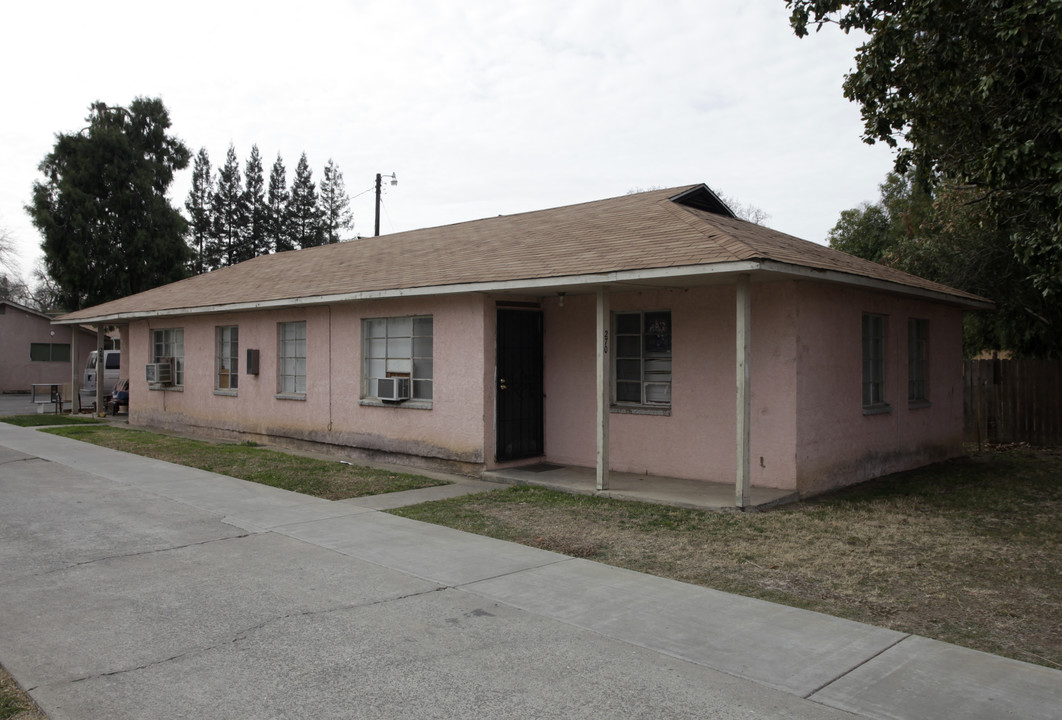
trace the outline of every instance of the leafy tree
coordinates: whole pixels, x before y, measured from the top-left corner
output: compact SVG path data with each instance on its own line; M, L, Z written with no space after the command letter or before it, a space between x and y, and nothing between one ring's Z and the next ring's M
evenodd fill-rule
M208 154L205 148L200 148L193 165L191 189L185 203L185 207L189 214L189 228L191 245L194 252L193 270L195 274L202 274L207 268L204 263L205 254L212 234L213 219L211 209L214 186L213 174Z
M341 171L330 158L324 170L320 188L320 208L323 237L325 242L330 244L342 241L341 232L352 228L354 223L349 199Z
M110 107L98 101L90 107L89 126L74 134L58 134L55 145L39 166L44 179L33 184L32 202L26 208L41 235L47 273L59 288L61 305L71 311L148 289L186 276L191 251L184 241L187 223L165 196L176 171L187 167L191 154L181 142L168 134L170 119L160 99L135 98L128 108Z
M941 185L932 194L925 192L919 183L892 173L882 185L880 201L845 211L829 236L832 247L992 299L996 304L995 310L967 314L964 321L964 343L967 356L986 350L1009 350L1018 355L1045 357L1062 355L1062 305L1039 291L1030 277L1032 269L1012 252L1011 239L973 189Z
M286 169L279 152L270 172L266 205L267 219L267 237L271 239L276 252L297 249L291 238L287 216L287 211L290 195L287 189Z
M846 76L844 94L861 105L866 142L882 141L898 149L896 167L901 173L914 166L927 186L937 186L946 180L974 194L999 232L1004 233L1021 263L1028 268L1040 292L1056 295L1062 288L1062 135L1058 132L1062 108L1062 3L1055 0L984 0L980 3L943 0L785 0L791 11L790 23L799 37L807 34L809 27L835 23L844 31L863 30L870 36L857 52L855 70Z
M244 175L245 190L244 190L247 218L245 246L248 257L241 257L241 260L269 253L271 244L269 240L269 222L262 162L257 145L253 145L250 156L245 166Z
M321 223L321 214L319 209L317 192L305 153L303 153L296 168L295 177L292 184L290 197L287 206L287 220L294 247L303 248L317 246L323 244L324 240Z
M207 254L207 267L211 269L234 264L250 257L246 248L248 217L246 198L243 191L239 166L235 148L230 144L224 165L219 169L216 186L211 202L212 218L212 231Z
M830 247L873 261L886 263L890 254L902 238L917 236L922 229L925 216L932 211L933 198L917 183L902 175L890 173L884 183L880 185L881 199L876 204L865 203L858 208L842 211L840 219L828 236Z

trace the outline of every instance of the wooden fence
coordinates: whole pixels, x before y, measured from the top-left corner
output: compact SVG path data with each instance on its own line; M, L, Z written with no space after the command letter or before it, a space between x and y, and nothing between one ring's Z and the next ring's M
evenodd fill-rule
M966 360L964 371L964 433L966 442L979 443L987 442L996 443L1026 442L1035 445L1062 445L1062 362L1049 360L995 360Z

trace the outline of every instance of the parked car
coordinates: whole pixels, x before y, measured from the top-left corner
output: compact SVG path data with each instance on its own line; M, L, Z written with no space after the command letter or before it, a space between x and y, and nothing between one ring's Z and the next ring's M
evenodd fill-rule
M96 386L98 375L102 372L105 393L104 404L108 403L111 395L106 391L113 387L120 379L120 350L105 350L102 367L98 367L96 350L90 353L84 371L80 392L81 408L91 407L95 410Z
M126 407L128 413L129 393L129 381L126 379L121 381L114 387L107 404L107 408L111 415L117 415L120 407Z

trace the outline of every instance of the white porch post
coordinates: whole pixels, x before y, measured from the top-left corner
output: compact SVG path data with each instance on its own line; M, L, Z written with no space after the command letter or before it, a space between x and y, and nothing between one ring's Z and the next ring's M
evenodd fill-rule
M611 366L610 359L610 313L608 288L602 287L597 291L596 316L596 360L597 422L596 485L597 490L606 490L609 486L609 459L610 383Z
M79 358L78 339L80 332L80 326L75 324L68 326L71 331L71 342L70 346L71 358L71 415L77 415L80 410L79 394L80 386L79 374L81 367L81 363Z
M105 363L105 325L96 325L97 333L96 395L96 417L103 417L106 413L103 405L104 389Z
M751 276L746 273L738 276L736 288L736 476L736 506L744 508L750 504L750 386L750 294Z

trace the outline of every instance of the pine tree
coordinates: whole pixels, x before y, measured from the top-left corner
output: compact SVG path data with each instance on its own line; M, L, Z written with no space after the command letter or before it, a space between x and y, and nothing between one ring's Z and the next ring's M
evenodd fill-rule
M246 201L241 185L241 177L235 149L230 143L224 166L219 170L216 187L212 200L213 230L208 253L208 266L212 269L233 264L250 257L245 246L248 225Z
M193 269L194 274L201 274L207 269L204 262L205 254L212 231L212 219L211 206L213 191L213 174L208 154L205 148L201 148L194 161L191 189L185 203L185 207L189 215L189 239L194 254Z
M321 223L324 242L331 244L339 242L344 239L341 235L344 230L350 230L353 226L353 217L350 207L350 200L346 191L342 173L330 157L325 167L320 187L320 203Z
M244 180L244 194L247 211L247 236L245 240L245 247L250 257L241 257L242 260L270 253L269 227L262 162L258 148L255 143L245 167Z
M303 153L298 163L287 208L287 219L295 247L304 248L322 245L324 240L321 226L321 220L316 189L305 153Z
M267 237L272 244L275 252L281 252L295 249L296 247L291 238L287 216L287 211L290 198L286 181L286 169L279 152L270 173L267 201Z
M187 222L166 196L175 171L187 168L191 154L185 145L168 133L170 121L162 100L138 97L126 108L93 103L87 127L78 133L57 135L55 146L39 167L45 179L34 184L32 201L27 210L41 235L46 269L58 288L58 301L64 309L72 311L146 290L187 276L191 252L185 241Z

